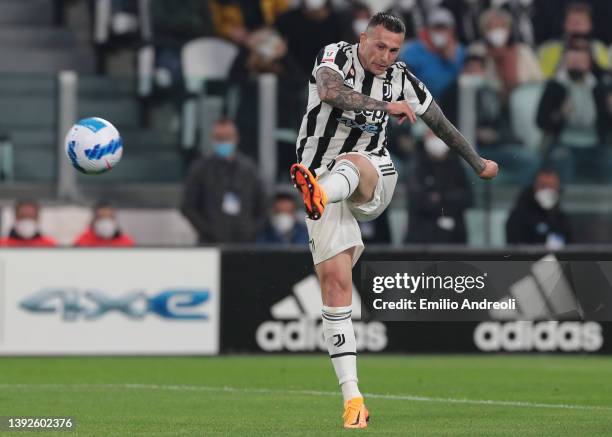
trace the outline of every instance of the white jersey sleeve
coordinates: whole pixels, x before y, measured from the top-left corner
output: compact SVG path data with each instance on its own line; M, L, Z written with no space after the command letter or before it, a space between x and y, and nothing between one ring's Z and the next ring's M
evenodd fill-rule
M418 116L421 116L429 107L433 99L431 94L425 85L415 76L411 73L403 62L399 62L398 65L402 71L403 94L404 100L406 100Z
M312 75L316 77L316 72L323 67L327 67L337 72L345 79L350 69L351 63L351 59L348 57L352 56L351 45L345 42L340 42L327 45L321 49L317 57L315 66Z

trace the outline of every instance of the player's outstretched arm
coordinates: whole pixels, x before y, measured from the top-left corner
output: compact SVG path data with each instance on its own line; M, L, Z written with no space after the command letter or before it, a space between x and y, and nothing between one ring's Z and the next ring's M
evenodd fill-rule
M490 179L496 176L499 168L495 162L481 158L473 147L449 120L445 116L435 101L432 101L428 108L421 117L431 130L451 148L461 155L481 178L486 179Z
M409 105L398 102L391 103L377 100L363 94L355 91L344 85L344 81L341 75L330 68L324 67L318 70L316 74L316 80L318 93L321 100L339 109L351 111L370 110L374 111L379 110L388 112L393 115L403 118L407 118L412 122L416 121L416 116Z

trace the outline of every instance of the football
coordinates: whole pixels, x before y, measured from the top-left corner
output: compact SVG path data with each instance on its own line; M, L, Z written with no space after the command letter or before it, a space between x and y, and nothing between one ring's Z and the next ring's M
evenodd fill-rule
M100 174L109 171L120 161L123 151L123 143L118 131L109 121L96 117L81 119L74 125L70 129L66 137L65 143L66 153L73 167L85 174Z

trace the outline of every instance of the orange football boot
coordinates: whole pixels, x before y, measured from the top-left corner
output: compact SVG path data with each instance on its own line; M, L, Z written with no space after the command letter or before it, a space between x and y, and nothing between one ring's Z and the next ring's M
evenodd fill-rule
M320 219L324 211L327 201L327 197L317 180L307 167L301 164L292 164L290 171L291 178L294 185L300 192L302 194L303 200L308 218L312 220L316 220Z
M369 419L369 412L365 406L363 397L355 397L345 402L343 418L344 424L344 428L348 429L363 428L367 427Z

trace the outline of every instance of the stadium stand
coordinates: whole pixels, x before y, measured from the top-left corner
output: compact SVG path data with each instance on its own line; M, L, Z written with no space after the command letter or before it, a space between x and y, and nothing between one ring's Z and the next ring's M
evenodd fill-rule
M84 200L115 195L119 206L177 207L187 162L183 147L188 146L192 158L209 147L210 125L224 112L236 118L248 153L257 159L262 139L260 101L261 88L258 83L242 80L231 83L229 68L239 49L222 39L197 39L185 45L182 62L186 90L157 95L153 81L155 74L155 29L151 24L151 1L139 1L125 9L127 2L91 2L111 7L111 13L100 14L101 7L88 8L84 2L62 2L64 16L60 18L52 3L38 0L7 0L0 3L0 47L7 55L0 58L0 115L0 177L10 184L4 184L6 199L32 194L37 198L57 200L54 184L58 180L58 159L64 159L58 151L59 86L57 71L72 70L78 73L76 118L95 115L114 120L129 148L120 165L105 177L103 185L99 179L78 175L77 181ZM491 203L480 186L474 187L475 205L466 212L469 244L503 244L503 224L509 208L528 176L510 165L495 183ZM504 149L509 158L531 159L536 167L543 135L535 124L535 112L543 84L537 81L522 84L510 92L505 103L508 109L501 111L519 144L510 144ZM301 83L278 75L277 79L278 101L275 111L276 133L268 136L278 155L276 182L281 187L287 184L283 169L292 158L298 118L292 105L303 109L301 94L288 98L291 90L299 90ZM607 211L597 196L606 190L604 185L573 185L567 187L565 196L568 213L583 217L590 210ZM407 220L404 187L400 187L389 212L392 239L397 245L404 239ZM541 19L540 5L526 3L519 11L515 5L501 5L516 20L523 20L530 14L535 19ZM115 33L113 16L124 13L131 14L135 27L128 38ZM413 35L417 35L434 9L432 5L452 6L450 2L424 2L413 25ZM512 41L528 42L530 38L515 20ZM472 42L482 37L478 28L470 38L463 27L460 34L465 41ZM482 227L483 219L492 234L486 238L471 234ZM100 46L105 48L105 68L98 74ZM409 168L410 153L406 154L397 167ZM467 26L465 20L460 22L457 9L453 5L452 10L459 27ZM206 15L203 28L215 22L214 17ZM389 1L389 9L399 9ZM331 2L337 9L341 2ZM249 33L257 28L249 25Z

